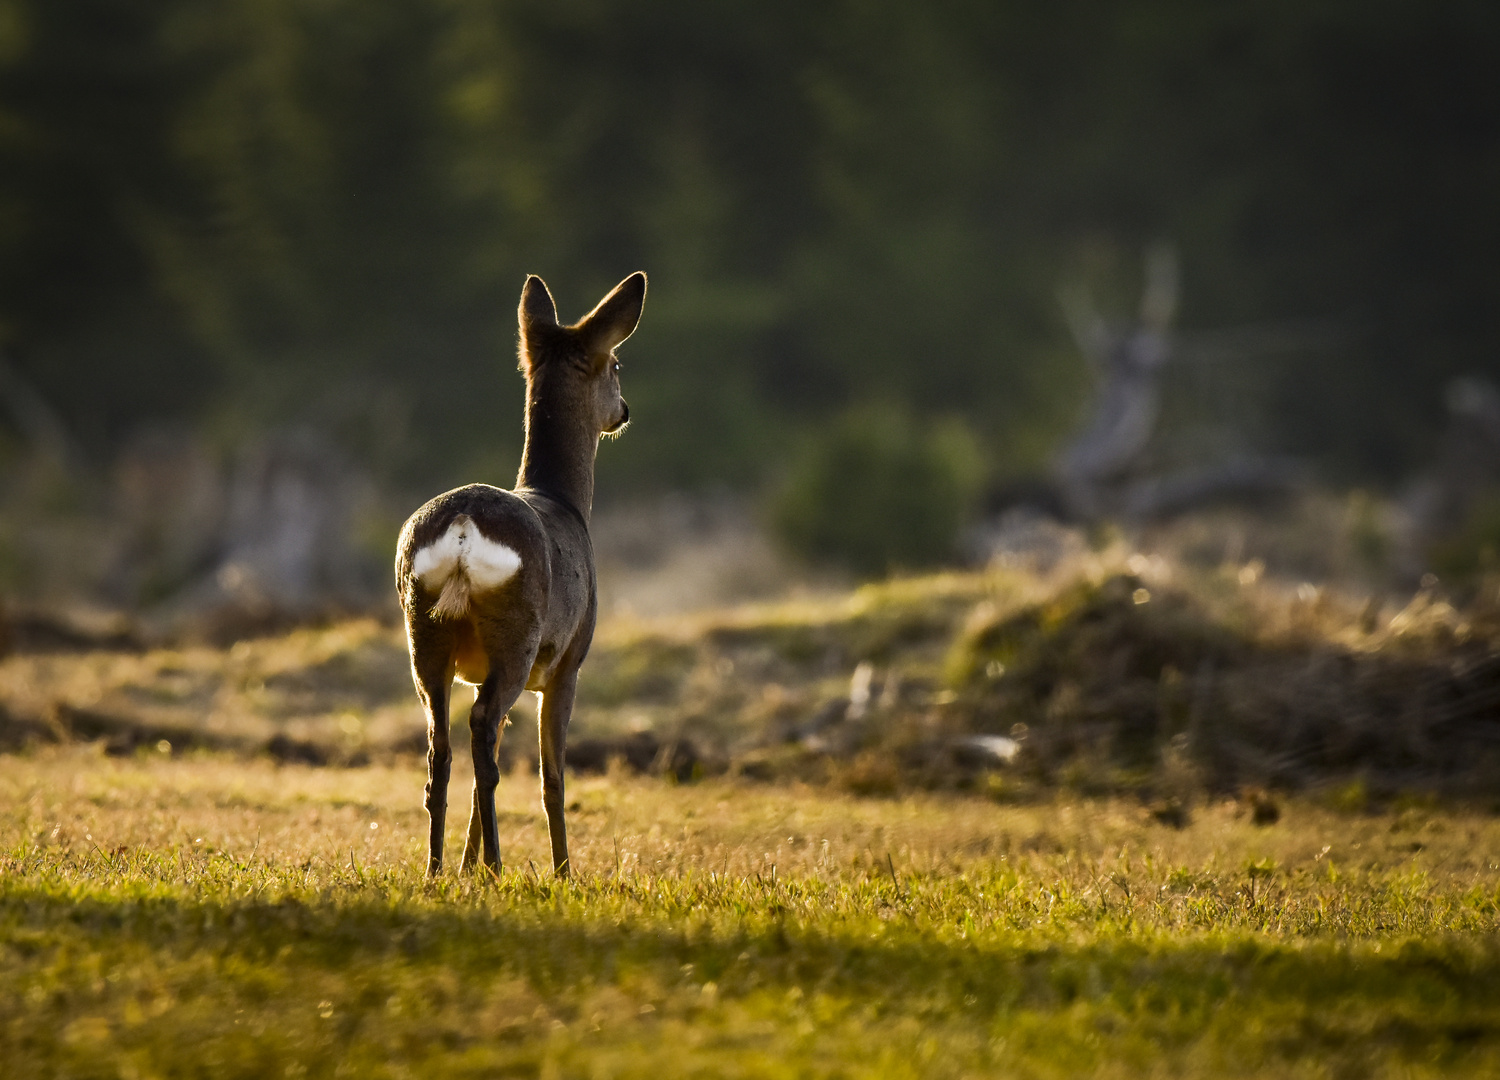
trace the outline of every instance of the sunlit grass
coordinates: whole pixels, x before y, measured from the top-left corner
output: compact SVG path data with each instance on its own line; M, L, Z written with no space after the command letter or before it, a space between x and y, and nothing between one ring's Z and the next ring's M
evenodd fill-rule
M575 880L561 884L543 873L546 842L532 776L507 777L499 794L504 869L497 880L449 873L433 884L421 878L420 772L414 767L316 770L210 757L109 759L77 749L3 759L0 778L0 1054L10 1076L561 1075L1203 1076L1490 1075L1500 1063L1500 822L1415 801L1382 816L1348 815L1294 800L1276 825L1258 829L1236 803L1201 805L1186 830L1163 828L1130 801L1048 801L1020 808L933 794L869 801L810 787L764 788L718 781L678 787L615 775L571 785ZM450 858L465 823L453 813Z

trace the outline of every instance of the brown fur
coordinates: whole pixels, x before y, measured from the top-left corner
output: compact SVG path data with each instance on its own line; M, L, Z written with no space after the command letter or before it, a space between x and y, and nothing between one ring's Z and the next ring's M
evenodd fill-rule
M500 865L495 817L496 753L501 722L523 689L539 691L542 790L556 872L568 873L563 778L566 738L579 668L591 644L597 610L596 580L589 526L594 490L594 457L601 434L620 431L630 415L621 393L614 349L634 331L646 293L645 274L628 276L587 317L570 326L558 325L552 297L539 277L528 277L519 308L521 369L527 380L526 443L515 490L475 484L444 493L418 509L404 525L397 549L396 578L407 627L414 681L428 720L429 875L441 871L451 754L448 725L448 694L455 675L479 688L470 716L475 782L463 868L473 867L481 852L487 866L497 871ZM483 536L518 553L522 564L513 577L492 592L475 593L464 574L453 573L437 598L430 595L411 570L417 553L440 537L460 515L467 515Z

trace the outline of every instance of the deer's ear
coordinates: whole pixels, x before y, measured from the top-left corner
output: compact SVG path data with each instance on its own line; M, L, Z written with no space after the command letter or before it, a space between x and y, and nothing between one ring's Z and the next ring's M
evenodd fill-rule
M557 322L555 303L546 285L541 278L535 275L529 275L523 287L518 313L519 326L523 335L533 326L555 326Z
M585 336L591 348L606 354L632 335L640 319L647 287L647 278L643 272L636 272L625 279L611 291L579 325L580 332Z

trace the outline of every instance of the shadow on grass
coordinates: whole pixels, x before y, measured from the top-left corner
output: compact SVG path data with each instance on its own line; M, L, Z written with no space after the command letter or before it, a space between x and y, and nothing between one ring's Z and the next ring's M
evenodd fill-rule
M815 926L777 911L590 912L559 888L553 901L495 895L475 903L448 904L417 893L400 896L338 891L276 902L202 902L190 898L65 896L13 880L0 896L0 956L13 972L50 968L58 955L151 956L160 964L204 958L231 983L241 973L275 967L283 978L326 984L330 978L408 980L434 974L474 988L500 977L523 980L539 998L566 1005L578 986L696 988L712 981L717 1001L826 998L871 1015L1002 1027L1021 1016L1086 1016L1103 1033L1126 1028L1161 1048L1189 1046L1206 1038L1220 1047L1248 1042L1274 1060L1305 1053L1380 1052L1433 1061L1500 1052L1500 942L1491 936L1445 937L1355 944L1333 940L1275 941L1249 933L1182 936L1114 930L1062 940L1041 931L998 931L975 940L917 925L898 913L883 921L864 914Z

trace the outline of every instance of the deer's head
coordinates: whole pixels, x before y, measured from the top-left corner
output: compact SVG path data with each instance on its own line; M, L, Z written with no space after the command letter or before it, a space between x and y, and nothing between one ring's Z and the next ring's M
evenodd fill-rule
M629 420L629 409L620 390L620 365L614 350L633 333L640 318L647 286L646 274L637 271L622 281L585 317L573 326L558 324L554 300L541 278L529 275L523 289L519 309L521 368L527 378L530 396L556 418L588 426L594 435L619 433Z

